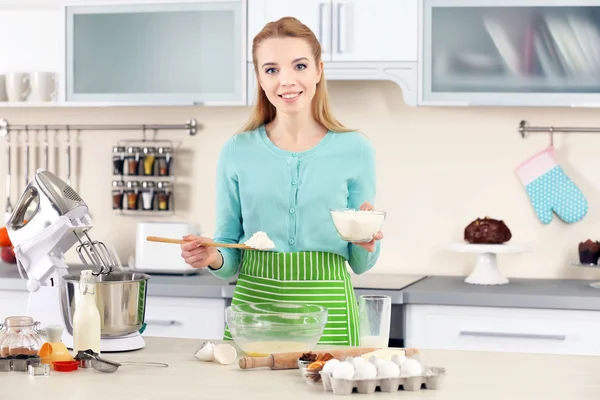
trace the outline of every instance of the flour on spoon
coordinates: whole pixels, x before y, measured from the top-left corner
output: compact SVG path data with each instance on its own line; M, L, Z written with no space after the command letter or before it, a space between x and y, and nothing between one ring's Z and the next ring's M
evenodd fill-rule
M259 231L252 235L250 239L249 239L244 243L248 246L260 250L266 250L273 249L275 246L273 241L269 238L265 232Z

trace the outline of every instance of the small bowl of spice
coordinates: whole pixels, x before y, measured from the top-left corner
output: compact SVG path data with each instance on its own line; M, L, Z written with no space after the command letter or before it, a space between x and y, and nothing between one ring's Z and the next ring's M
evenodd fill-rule
M306 383L311 384L317 384L321 382L321 377L320 373L324 366L326 362L334 358L330 353L318 354L310 352L304 354L299 358L298 362L298 366L303 377Z

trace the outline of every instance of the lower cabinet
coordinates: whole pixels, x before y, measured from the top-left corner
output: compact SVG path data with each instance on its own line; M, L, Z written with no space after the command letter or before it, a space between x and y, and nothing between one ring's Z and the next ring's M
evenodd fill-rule
M406 305L405 346L426 349L467 350L484 351L559 354L584 355L600 355L600 311L558 310L517 308L422 305Z
M209 298L156 297L147 297L145 321L146 327L142 336L189 338L219 340L223 338L225 326L225 299Z

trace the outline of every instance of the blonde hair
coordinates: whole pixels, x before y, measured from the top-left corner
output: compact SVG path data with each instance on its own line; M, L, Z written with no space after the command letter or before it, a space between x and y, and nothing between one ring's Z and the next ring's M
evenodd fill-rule
M259 73L257 57L256 58L257 49L263 41L273 38L300 38L306 40L312 49L317 68L321 61L321 46L314 34L309 28L294 17L284 17L279 20L267 23L263 29L253 38L252 54L255 73L257 77ZM312 101L312 114L315 120L332 132L350 132L352 130L344 126L334 117L330 107L328 93L324 73L322 70L321 80L317 83L314 97ZM264 91L257 81L257 100L251 115L249 119L243 127L241 132L245 132L257 129L260 126L272 121L275 117L276 113L276 109L268 99Z

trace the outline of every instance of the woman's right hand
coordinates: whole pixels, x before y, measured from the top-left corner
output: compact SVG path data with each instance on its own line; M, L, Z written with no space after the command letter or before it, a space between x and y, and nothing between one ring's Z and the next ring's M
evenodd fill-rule
M210 266L214 269L219 269L222 265L222 257L219 251L214 247L207 247L200 245L204 242L210 242L211 238L193 235L187 235L182 238L187 242L182 244L181 245L181 255L187 264L194 268L204 268Z

